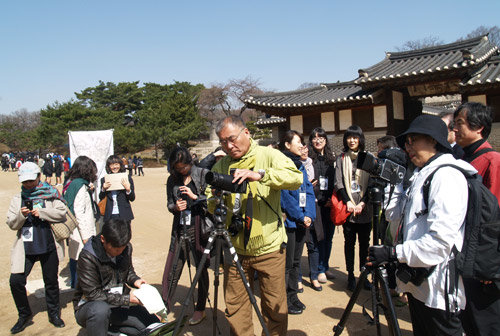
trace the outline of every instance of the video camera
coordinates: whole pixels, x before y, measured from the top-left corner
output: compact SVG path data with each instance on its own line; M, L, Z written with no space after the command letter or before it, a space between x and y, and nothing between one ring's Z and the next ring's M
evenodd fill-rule
M380 152L378 158L368 152L360 152L358 156L357 168L366 171L376 178L380 178L385 181L393 185L399 184L403 181L406 171L407 160L406 159L406 154L400 148L389 148Z

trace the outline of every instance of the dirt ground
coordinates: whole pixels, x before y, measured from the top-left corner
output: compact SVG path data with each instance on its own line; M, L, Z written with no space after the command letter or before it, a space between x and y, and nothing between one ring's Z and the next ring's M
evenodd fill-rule
M134 253L133 259L136 272L152 285L161 288L161 280L170 239L172 216L166 209L165 185L167 177L166 168L147 168L144 177L134 176L136 199L133 203L135 218L132 224ZM305 249L302 261L302 271L304 275L304 291L299 297L308 308L300 315L290 315L288 321L288 335L300 336L307 335L333 335L332 328L338 323L352 293L346 290L347 275L345 271L342 228L338 228L335 233L330 263L334 268L337 278L323 285L323 292L317 292L309 287L307 253ZM66 328L58 329L49 324L46 312L45 299L32 293L28 296L34 314L33 325L28 326L20 335L77 335L82 336L87 335L85 329L79 327L74 318L71 300L74 292L66 291L61 296L62 317L66 324ZM9 329L17 322L17 312L9 288L10 264L10 250L16 234L6 225L0 225L0 233L3 238L0 243L0 298L0 335L10 335ZM343 335L376 335L376 327L368 324L362 313L363 304L371 314L371 304L369 292L363 289L347 322ZM6 214L12 196L21 190L16 172L0 173L0 214ZM187 335L212 335L213 271L210 270L210 301L207 305L207 319L198 326L189 327L185 329ZM168 320L173 320L180 314L181 306L179 301L183 301L190 285L189 274L186 265L176 293L177 303ZM218 327L222 335L229 335L229 328L224 316L224 304L222 286L220 286L217 314ZM411 335L411 324L407 307L395 307L403 335ZM38 262L27 280L31 288L41 283L42 276L40 267ZM60 265L60 274L64 279L68 273L67 265L68 261L67 257ZM255 334L260 334L261 328L254 313ZM381 314L384 335L388 334L385 317ZM193 267L192 272L193 278L195 271ZM192 312L191 305L188 313Z

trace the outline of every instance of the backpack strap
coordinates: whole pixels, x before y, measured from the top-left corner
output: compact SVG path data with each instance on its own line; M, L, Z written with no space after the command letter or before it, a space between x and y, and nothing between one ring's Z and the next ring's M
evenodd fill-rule
M439 165L426 179L423 184L422 190L423 192L423 198L426 209L422 211L422 215L427 213L428 211L428 204L429 196L430 184L434 175L439 168L446 167L446 166L454 168L460 171L466 178L471 177L471 174L462 168L453 164L442 164L444 165Z
M464 157L465 161L469 163L473 161L480 156L486 153L496 151L492 148L484 148L480 150L479 150L474 153L469 157Z

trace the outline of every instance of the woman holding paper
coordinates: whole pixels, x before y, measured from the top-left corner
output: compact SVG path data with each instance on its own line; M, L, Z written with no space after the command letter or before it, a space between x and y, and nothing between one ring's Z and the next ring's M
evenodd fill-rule
M131 176L127 175L121 159L115 155L108 156L106 163L106 169L107 175L101 179L101 190L99 194L99 199L101 200L105 199L106 203L104 217L104 222L105 222L112 218L121 218L129 223L134 218L130 202L135 200L134 184Z

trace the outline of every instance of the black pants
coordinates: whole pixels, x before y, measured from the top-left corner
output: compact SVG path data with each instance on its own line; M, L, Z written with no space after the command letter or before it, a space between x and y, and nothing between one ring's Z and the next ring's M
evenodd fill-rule
M297 228L288 228L286 229L288 240L286 250L285 282L286 283L287 299L289 305L296 301L297 299L299 275L300 271L300 263L305 241L305 229L301 227Z
M183 248L181 248L178 261L174 260L175 256L175 250L179 243L179 239L176 234L172 234L171 243L164 271L162 286L162 294L164 300L167 301L167 308L171 311L173 307L174 301L172 300L175 293L178 282L181 276L186 259ZM209 284L208 267L209 263L207 258L206 264L202 271L198 282L197 301L195 309L201 311L205 310L208 294ZM195 243L191 239L190 245L187 249L187 253L189 254L189 250L194 251L195 265L197 269L203 253L194 247ZM172 287L169 292L169 287L172 282ZM167 298L167 293L169 294Z
M75 312L75 317L78 324L86 329L88 336L107 336L109 327L122 333L133 336L138 334L148 326L153 323L159 322L158 318L154 315L150 314L143 306L132 306L128 308L117 307L113 308L107 303L103 301L91 301L86 303Z
M462 328L459 317L453 314L448 317L448 314L443 310L427 307L424 303L416 299L409 293L407 293L410 313L414 335L417 336L462 336Z
M465 294L467 302L465 310L461 313L460 317L464 330L468 336L480 336L500 335L500 296L495 284L484 285L480 281L471 279L464 279Z
M354 223L347 221L343 226L344 239L345 241L344 248L346 267L349 273L354 273L354 259L356 240L356 235L358 236L359 248L359 269L366 263L366 259L368 254L368 249L370 241L371 223Z
M45 286L45 294L48 313L49 317L59 316L60 312L58 276L58 268L59 262L56 249L52 250L54 251L39 255L25 255L25 269L24 273L12 273L10 277L10 284L11 292L17 308L19 317L27 317L32 315L28 300L26 289L26 280L32 269L35 262L40 261L42 269L43 279Z

